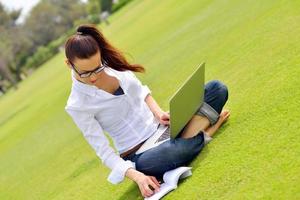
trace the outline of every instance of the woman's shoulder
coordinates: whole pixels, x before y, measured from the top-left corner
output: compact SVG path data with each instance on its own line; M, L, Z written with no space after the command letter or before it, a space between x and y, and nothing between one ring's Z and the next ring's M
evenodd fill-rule
M82 110L83 107L87 97L86 97L87 95L83 93L81 93L73 88L72 88L69 96L67 100L67 102L65 108L66 109Z
M116 75L122 78L127 78L134 75L135 74L131 71L130 70L120 71L110 67L109 66L106 70L106 72L110 73L114 73Z
M137 79L137 78L134 73L134 72L129 70L121 71L116 70L116 69L111 68L109 69L108 70L108 74L113 75L111 76L115 76L122 81L124 87L124 85L131 85L136 83Z

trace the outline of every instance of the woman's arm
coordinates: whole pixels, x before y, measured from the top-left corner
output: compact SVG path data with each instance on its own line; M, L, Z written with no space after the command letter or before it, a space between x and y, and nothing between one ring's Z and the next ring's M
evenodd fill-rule
M161 124L169 124L169 115L168 113L163 111L151 95L151 92L148 86L142 84L142 83L135 75L132 71L128 71L129 76L128 77L132 79L134 83L137 87L132 87L137 89L136 90L134 93L137 94L144 99L148 106L152 112L156 119L158 119Z
M146 96L145 101L152 112L156 119L158 119L161 124L167 125L169 124L169 120L170 118L169 113L166 112L162 110L155 100L151 95L150 93Z
M134 163L129 160L125 160L120 157L110 145L108 138L105 136L103 128L94 116L94 115L84 111L76 110L73 109L69 107L65 108L66 112L70 115L77 126L81 131L83 135L86 140L91 146L95 151L96 155L103 161L101 162L111 169L111 171L107 179L110 183L117 184L123 181L127 169L134 167Z
M158 119L161 114L163 111L152 96L151 95L150 93L146 96L145 101L156 118Z

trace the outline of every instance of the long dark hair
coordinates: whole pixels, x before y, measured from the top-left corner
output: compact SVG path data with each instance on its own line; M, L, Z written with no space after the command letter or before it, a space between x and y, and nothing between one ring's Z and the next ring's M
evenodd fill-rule
M123 71L128 70L136 72L145 72L145 68L139 64L130 64L126 59L121 51L112 46L99 30L97 29L95 25L91 24L80 25L77 29L77 33L73 35L68 38L65 44L65 54L68 60L73 63L76 58L85 59L89 58L94 55L99 51L103 60L106 61L107 65L112 68L119 71Z

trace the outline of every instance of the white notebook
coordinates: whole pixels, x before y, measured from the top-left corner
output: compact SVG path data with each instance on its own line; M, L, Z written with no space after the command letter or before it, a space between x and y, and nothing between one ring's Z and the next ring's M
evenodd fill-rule
M192 167L178 167L178 168L168 171L164 173L163 178L164 184L163 182L160 186L160 191L154 194L150 197L143 199L146 200L158 200L164 196L171 191L177 188L179 178L180 179L182 179L192 175L191 168Z

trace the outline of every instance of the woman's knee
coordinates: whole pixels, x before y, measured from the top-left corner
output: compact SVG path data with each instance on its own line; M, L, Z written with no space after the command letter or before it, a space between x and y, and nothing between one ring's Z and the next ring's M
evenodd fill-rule
M228 99L228 88L225 84L220 81L216 81L218 82L216 83L219 93L220 98L224 98L222 99L226 102Z
M227 101L228 95L228 87L222 82L218 80L213 80L207 83L208 89L209 89L216 92L217 93L221 96L225 98Z

